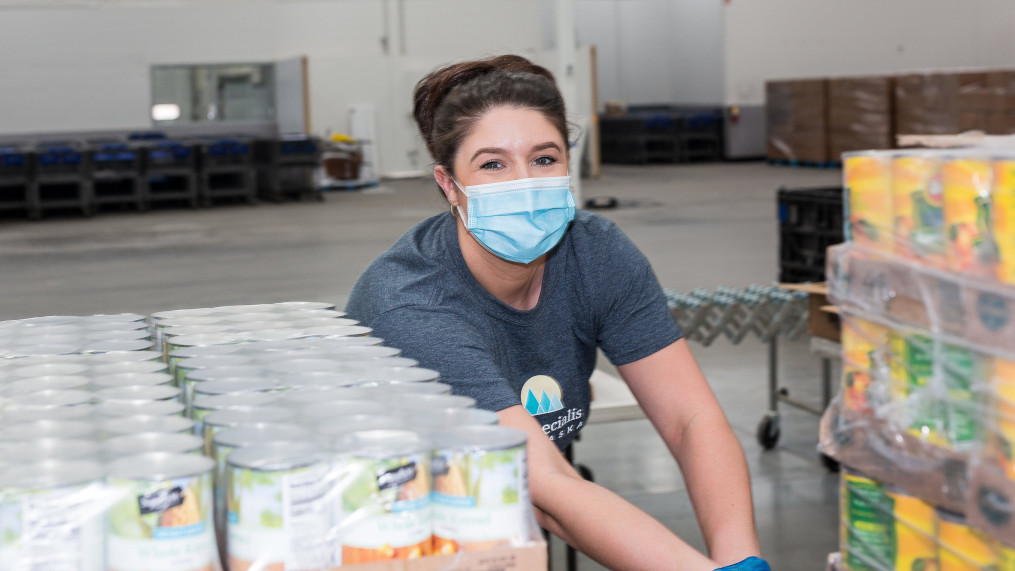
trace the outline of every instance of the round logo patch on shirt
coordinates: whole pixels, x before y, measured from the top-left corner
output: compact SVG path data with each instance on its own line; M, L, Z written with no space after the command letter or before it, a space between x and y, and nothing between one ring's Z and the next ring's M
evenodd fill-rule
M564 405L562 401L562 389L555 379L546 375L536 375L527 380L521 390L520 399L525 408L532 416L555 412L563 409Z

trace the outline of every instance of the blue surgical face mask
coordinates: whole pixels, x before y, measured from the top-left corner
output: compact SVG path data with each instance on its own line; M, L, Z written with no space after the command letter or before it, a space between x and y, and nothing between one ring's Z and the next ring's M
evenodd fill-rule
M530 178L462 187L455 182L468 198L467 216L463 218L466 228L487 250L506 260L522 263L529 263L546 253L560 241L574 217L575 203L570 190L570 176Z

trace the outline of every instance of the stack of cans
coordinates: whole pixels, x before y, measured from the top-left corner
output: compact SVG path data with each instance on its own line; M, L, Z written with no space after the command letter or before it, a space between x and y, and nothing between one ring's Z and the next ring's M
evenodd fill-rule
M358 562L410 558L531 540L535 525L526 485L525 433L496 425L497 414L476 408L474 399L453 395L436 371L422 368L326 303L297 302L162 312L146 320L123 317L47 318L0 324L0 331L19 330L0 361L0 569L83 562L83 569L202 571L223 561L229 569L284 567L314 569ZM130 349L74 341L104 322L124 325L120 330L141 332ZM41 340L37 347L22 343L24 338Z

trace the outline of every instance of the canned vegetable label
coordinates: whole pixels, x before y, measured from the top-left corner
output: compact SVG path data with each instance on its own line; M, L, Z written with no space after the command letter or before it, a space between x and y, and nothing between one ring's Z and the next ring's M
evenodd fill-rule
M942 209L942 194L939 158L933 156L916 154L909 156L898 156L894 158L892 168L893 207L895 230L895 251L897 255L936 267L944 267L944 227Z
M887 493L892 502L895 522L895 539L896 543L894 569L900 571L910 571L915 569L934 570L937 557L936 526L936 516L934 507L926 502L895 489L888 489Z
M946 240L946 256L949 269L984 276L996 276L997 249L991 236L991 208L990 195L992 186L993 166L989 160L975 159L953 159L945 161L942 167L943 199L943 212Z
M938 531L940 571L979 571L983 569L991 569L998 563L998 553L994 543L986 536L980 532L969 527L960 516L939 511Z
M126 497L110 509L108 545L109 569L118 571L211 571L216 557L211 514L211 473L209 460L209 469L200 474L159 481L110 478L110 485L124 491Z
M994 165L994 184L991 197L993 207L992 218L992 233L998 249L998 261L996 276L999 281L1010 284L1015 284L1015 160L997 160Z
M857 153L844 156L843 173L845 190L847 194L848 206L849 234L852 241L858 244L884 252L892 252L892 219L891 166L890 155L886 153Z
M877 387L874 382L879 369L877 353L887 344L887 329L875 323L853 317L849 317L843 320L842 335L843 359L843 393L844 405L847 409L869 413L873 404L872 393Z
M841 510L841 541L840 546L846 567L852 571L881 571L885 569L891 569L896 558L896 544L893 500L888 495L881 484L860 475L844 471L842 475Z

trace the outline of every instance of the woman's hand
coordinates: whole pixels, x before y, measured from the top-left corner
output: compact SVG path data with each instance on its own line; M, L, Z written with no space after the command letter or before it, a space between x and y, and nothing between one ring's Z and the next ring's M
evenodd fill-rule
M529 487L540 525L601 564L612 569L655 571L659 569L713 571L718 565L684 542L656 520L607 489L583 479L567 461L528 412L518 405L499 412L500 424L523 430L529 435L528 446Z
M637 400L679 464L711 557L721 564L727 565L761 553L754 522L749 476L742 449L689 349L685 340L679 340L652 355L617 368Z

